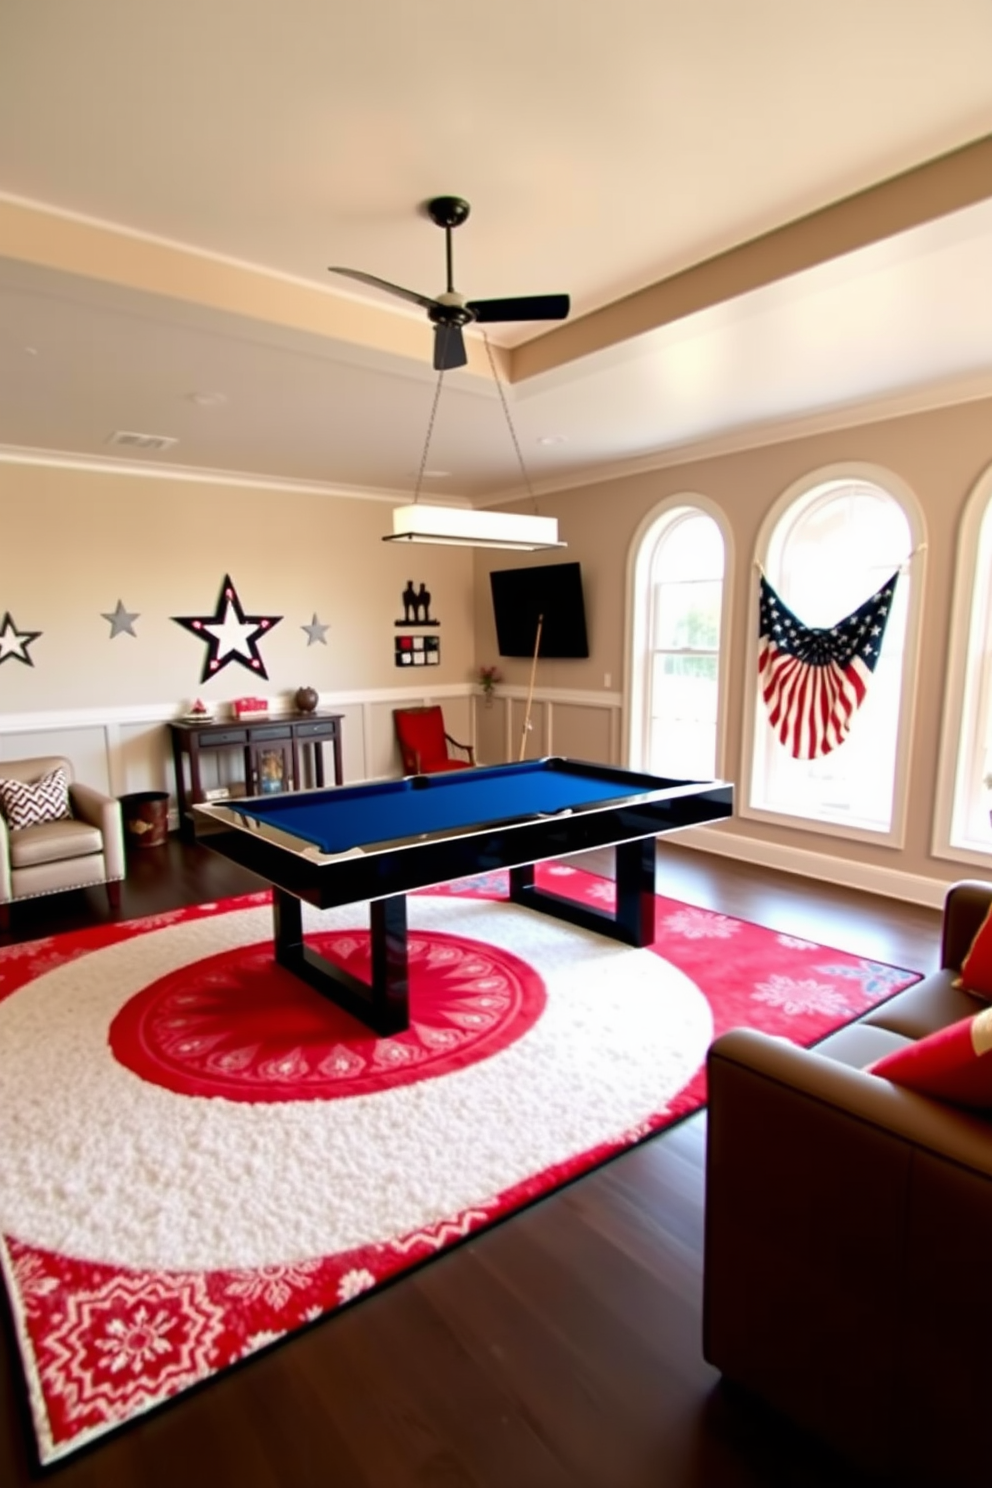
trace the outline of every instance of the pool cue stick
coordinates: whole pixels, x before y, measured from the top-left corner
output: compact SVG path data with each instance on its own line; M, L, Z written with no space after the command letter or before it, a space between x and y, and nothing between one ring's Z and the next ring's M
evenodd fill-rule
M543 623L543 614L539 614L538 619L535 642L527 699L525 717L522 730L518 760L523 762L525 755L527 734L531 727L530 720L539 648Z

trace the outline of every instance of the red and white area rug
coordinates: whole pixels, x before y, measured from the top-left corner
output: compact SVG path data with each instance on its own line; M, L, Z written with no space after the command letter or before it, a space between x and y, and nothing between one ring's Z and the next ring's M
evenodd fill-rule
M402 1035L378 1039L273 963L269 896L257 895L0 949L0 1249L42 1462L47 1464L332 1310L685 1115L705 1101L703 1063L711 1038L731 1026L756 1026L808 1044L915 980L917 975L659 898L656 945L639 951L503 902L505 876L463 882L409 900L412 1026ZM323 954L360 972L368 957L367 910L356 907L305 916L311 940ZM538 872L544 885L600 905L612 899L613 883L552 863Z

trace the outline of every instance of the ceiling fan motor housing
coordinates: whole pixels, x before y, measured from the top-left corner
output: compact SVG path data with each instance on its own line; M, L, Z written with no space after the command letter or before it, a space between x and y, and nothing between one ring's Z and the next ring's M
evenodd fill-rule
M456 291L446 291L436 297L435 302L428 311L428 318L432 323L450 326L463 326L470 323L476 319L476 314L465 302L464 297Z
M424 202L422 209L436 225L445 230L447 282L445 291L433 298L391 283L367 272L334 266L332 272L340 273L395 295L424 309L435 329L433 366L438 371L451 370L468 364L462 328L471 323L553 320L564 319L569 313L570 303L568 295L542 295L467 301L454 287L451 231L469 218L470 203L456 196L439 196Z
M453 228L462 224L469 217L470 205L463 199L452 196L442 196L429 200L425 205L426 213L436 225L443 228Z

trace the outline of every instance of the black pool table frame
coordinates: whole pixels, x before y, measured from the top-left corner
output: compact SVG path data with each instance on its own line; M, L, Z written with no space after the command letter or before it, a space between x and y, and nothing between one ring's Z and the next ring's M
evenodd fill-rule
M394 839L342 854L323 854L311 843L219 803L193 806L197 835L204 844L272 883L276 961L383 1036L408 1027L407 894L414 890L496 870L509 869L510 901L639 948L654 940L655 838L674 830L726 819L733 813L733 786L723 781L683 782L578 761L551 759L542 765L617 783L618 796L557 813L496 819L423 837ZM326 960L303 941L302 900L322 909L368 900L370 904L371 983L364 982ZM612 845L615 853L615 911L599 910L536 887L534 863ZM436 789L443 775L410 777L412 789Z

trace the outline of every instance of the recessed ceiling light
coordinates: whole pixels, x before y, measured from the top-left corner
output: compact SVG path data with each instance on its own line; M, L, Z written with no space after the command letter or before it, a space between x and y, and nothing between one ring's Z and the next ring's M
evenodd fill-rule
M200 407L210 407L224 405L227 401L227 396L220 392L195 391L187 395L189 400Z
M443 479L451 476L449 471L437 469L425 469L422 473L423 478L428 479ZM410 470L406 472L409 477L416 478L421 472L414 470Z
M567 437L563 435L547 435L538 437L537 444L544 446L551 446L561 444L567 442Z

